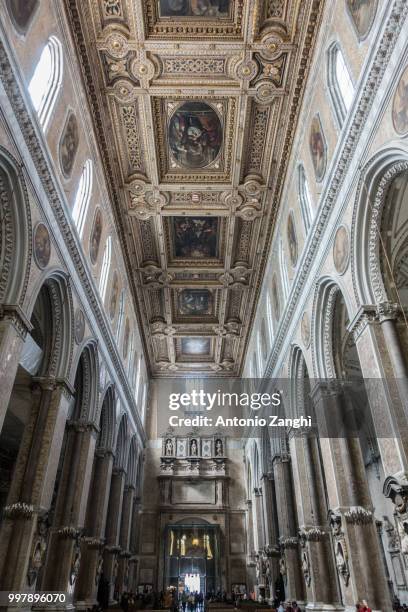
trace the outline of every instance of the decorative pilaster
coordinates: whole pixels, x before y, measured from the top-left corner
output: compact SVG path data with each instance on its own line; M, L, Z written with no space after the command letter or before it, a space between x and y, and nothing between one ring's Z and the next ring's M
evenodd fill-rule
M0 431L1 431L3 423L9 403L11 394L15 380L23 346L27 333L30 333L33 327L28 318L18 305L6 305L4 304L0 306L0 387L1 391L0 398Z

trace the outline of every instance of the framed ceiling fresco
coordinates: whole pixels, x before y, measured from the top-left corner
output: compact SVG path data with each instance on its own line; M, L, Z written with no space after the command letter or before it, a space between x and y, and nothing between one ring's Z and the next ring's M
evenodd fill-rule
M231 17L231 9L233 4L231 0L158 0L158 12L160 17L180 17L208 19L215 19Z
M195 266L201 263L208 265L218 265L221 261L221 255L225 231L225 219L219 217L209 216L203 217L183 216L165 217L167 232L168 258L171 263L184 265L188 263Z
M187 182L195 182L199 180L214 181L221 181L229 180L231 173L231 159L233 142L234 128L236 121L236 98L231 98L182 101L154 98L153 103L161 177L163 181L179 183L181 180Z

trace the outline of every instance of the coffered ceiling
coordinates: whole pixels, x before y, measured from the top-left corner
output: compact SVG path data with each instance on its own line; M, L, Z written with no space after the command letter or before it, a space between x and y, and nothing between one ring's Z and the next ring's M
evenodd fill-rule
M240 373L276 214L313 46L320 20L323 0L65 0L83 70L121 237L152 376L205 375L235 376Z

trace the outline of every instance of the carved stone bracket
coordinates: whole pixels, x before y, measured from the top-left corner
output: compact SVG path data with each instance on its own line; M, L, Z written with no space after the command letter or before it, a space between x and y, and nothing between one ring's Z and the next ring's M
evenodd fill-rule
M4 319L9 320L14 327L17 332L24 341L26 336L26 335L32 331L33 327L30 321L25 314L19 305L2 304L0 307L0 321Z

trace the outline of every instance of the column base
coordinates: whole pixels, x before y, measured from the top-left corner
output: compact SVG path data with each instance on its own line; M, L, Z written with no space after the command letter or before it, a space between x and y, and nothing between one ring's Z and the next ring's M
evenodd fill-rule
M75 609L78 610L88 610L93 608L93 607L98 605L98 600L96 599L89 599L91 600L80 601L76 601L75 604Z
M337 612L348 612L349 608L344 608L344 606L340 604L330 604L318 602L312 602L307 604L305 609L306 611L311 610L315 612L330 612L328 611ZM349 609L354 612L355 612L355 607Z

